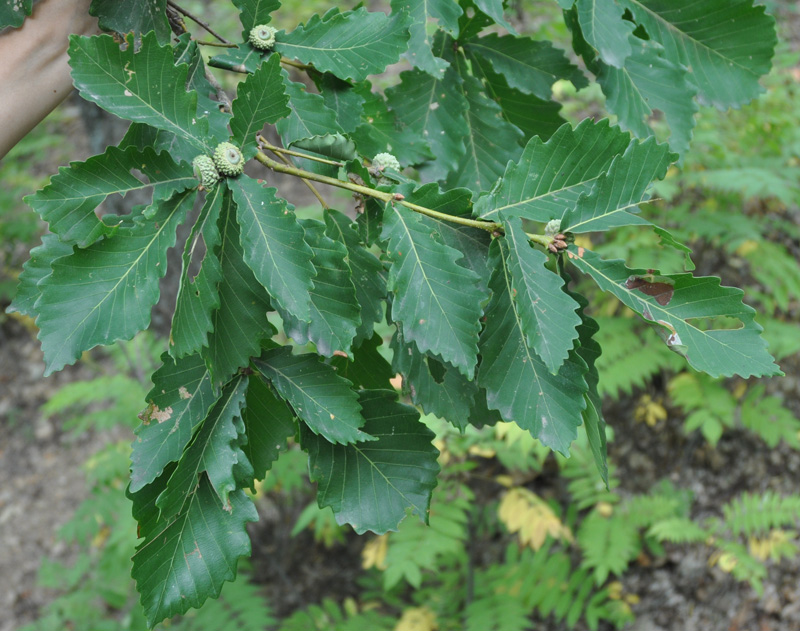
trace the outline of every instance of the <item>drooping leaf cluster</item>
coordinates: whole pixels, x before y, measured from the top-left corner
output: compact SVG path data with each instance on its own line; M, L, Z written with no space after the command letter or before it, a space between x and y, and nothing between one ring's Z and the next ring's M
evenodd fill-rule
M588 78L552 43L518 35L504 17L500 0L392 2L392 13L331 10L288 32L278 31L274 51L255 50L246 40L252 26L269 23L278 1L238 0L244 42L211 59L208 65L244 75L229 107L190 35L169 36L164 2L142 3L143 10L121 13L115 3L94 0L101 26L127 34L123 44L110 35L72 38L69 51L73 80L82 96L132 124L119 146L59 170L48 186L26 199L52 231L32 253L11 308L36 318L48 374L74 362L88 349L130 337L147 326L180 224L193 222L184 251L172 331L133 445L130 493L141 539L132 569L150 624L200 605L235 576L237 558L250 552L246 523L257 517L246 491L263 478L290 438L308 453L311 478L318 486L318 502L360 532L393 530L409 511L426 521L439 455L417 409L401 401L390 380L398 372L411 403L460 427L512 420L549 448L566 454L583 425L598 469L606 480L605 433L598 389L596 323L587 313L587 301L569 285L579 271L652 324L669 348L709 375L769 375L779 373L739 289L720 286L719 279L630 268L573 243L575 235L650 223L636 214L650 187L688 147L696 99L722 107L738 106L758 94L758 78L768 70L774 42L774 21L750 0L682 2L677 10L654 0L613 4L560 0L578 52L606 91L610 108L636 137L605 120L566 125L551 94L557 80L584 87ZM355 208L324 208L321 219L300 219L275 187L246 173L200 188L191 164L198 155L210 157L223 141L274 170L356 191ZM99 216L98 207L109 195L147 189L153 200L122 215ZM382 94L366 79L402 58L413 66ZM663 112L672 131L669 145L657 143L647 123L654 107ZM367 167L377 153L392 153L407 172ZM293 158L257 135L272 125L285 148L308 157ZM687 250L666 232L654 226L666 245ZM387 324L393 329L391 342L380 337ZM268 157L270 146L285 162ZM296 81L299 67L309 82Z

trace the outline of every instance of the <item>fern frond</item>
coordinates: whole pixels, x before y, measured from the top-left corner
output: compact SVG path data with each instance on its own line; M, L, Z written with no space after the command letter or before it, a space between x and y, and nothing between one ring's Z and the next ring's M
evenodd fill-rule
M676 517L688 517L691 504L691 493L682 489L677 489L666 479L659 484L653 487L647 494L635 496L626 501L623 511L628 515L629 521L638 528L646 528L659 521Z
M587 445L581 445L577 440L571 449L570 458L556 458L560 465L562 475L568 479L568 489L572 499L572 503L580 510L594 506L600 502L615 504L619 501L619 497L614 491L621 483L616 475L616 468L612 462L608 462L608 488L606 488L602 480L598 475L594 458Z
M514 597L529 614L535 612L543 618L549 618L572 629L581 618L585 619L591 629L596 629L600 620L605 620L620 628L631 616L621 616L605 589L596 592L591 570L573 567L568 554L564 551L554 550L554 541L550 538L541 549L535 552L529 548L520 549L514 544L507 548L505 562L486 569L476 577L476 585L480 585L481 594L490 593Z
M723 506L724 521L721 525L735 535L751 536L758 535L766 535L771 529L796 526L800 518L800 495L780 496L773 492L767 491L762 494L750 493L743 494Z
M277 622L268 603L263 594L259 593L259 588L248 581L246 575L241 573L234 582L226 584L219 599L210 599L203 607L188 614L178 623L169 627L177 631L206 631L212 629L216 631L264 631Z
M740 413L742 423L746 428L760 436L769 447L774 447L782 440L795 449L800 448L800 422L791 411L784 407L781 399L776 396L764 396L765 389L762 384L751 389L742 402Z
M465 613L466 631L524 631L531 628L531 621L528 616L528 611L521 601L510 594L502 593L490 593L474 599L467 607Z
M430 523L428 527L418 520L405 520L401 523L398 531L389 535L385 563L386 568L383 575L385 589L390 589L403 579L417 589L422 582L422 571L436 569L442 558L448 555L465 555L464 543L467 537L467 522L472 496L471 492L464 486L451 484L438 488L433 497L430 513Z
M776 306L783 311L787 311L791 302L800 299L800 267L796 258L788 252L783 245L767 240L761 239L757 241L749 240L740 246L739 251L750 264L750 272L761 287L766 288L766 294L771 300L764 305L772 312ZM768 303L774 301L774 306Z
M687 517L672 517L657 521L648 529L647 534L659 541L669 541L675 543L698 543L706 541L711 535L707 530Z
M603 354L598 358L596 363L600 378L598 389L601 395L607 395L616 399L622 394L631 394L634 388L645 386L654 375L666 369L677 370L682 366L682 360L674 353L655 335L650 332L641 330L636 319L596 317L601 330L594 336L603 349Z
M577 537L583 553L582 567L593 570L594 581L598 585L603 584L610 574L619 575L626 569L630 561L638 555L641 549L641 538L637 528L623 511L616 511L609 517L605 517L595 510L584 519L579 529Z
M373 610L349 613L331 599L326 599L319 605L312 605L305 609L296 612L282 622L278 627L278 631L363 631L367 628L371 631L390 631L397 620Z

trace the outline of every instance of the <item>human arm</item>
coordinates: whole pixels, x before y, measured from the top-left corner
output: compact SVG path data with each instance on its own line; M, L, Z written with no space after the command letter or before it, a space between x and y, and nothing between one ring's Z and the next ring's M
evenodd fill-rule
M69 44L68 38L71 33L88 34L98 32L96 19L88 14L90 0L46 0L35 5L32 15L19 28L8 30L0 35L0 160L24 136L53 110L72 90L72 82L69 72L67 49Z

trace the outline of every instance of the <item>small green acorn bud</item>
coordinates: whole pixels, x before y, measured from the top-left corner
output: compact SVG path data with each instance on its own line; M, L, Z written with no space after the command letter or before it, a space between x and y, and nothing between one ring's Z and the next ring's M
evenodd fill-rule
M272 49L276 41L275 36L277 29L267 25L257 25L250 31L248 39L249 43L256 49L264 51Z
M379 171L382 171L387 168L390 168L397 171L401 171L401 165L394 155L387 153L379 153L374 158L372 162L372 168Z
M560 232L562 219L553 219L546 224L544 230L545 236L549 237L553 237Z
M240 150L233 144L229 142L222 142L215 149L213 155L213 161L219 173L228 176L237 176L243 172L244 164L244 158Z
M201 154L194 158L192 163L194 175L201 184L204 189L211 190L218 183L220 176L212 158L206 155Z

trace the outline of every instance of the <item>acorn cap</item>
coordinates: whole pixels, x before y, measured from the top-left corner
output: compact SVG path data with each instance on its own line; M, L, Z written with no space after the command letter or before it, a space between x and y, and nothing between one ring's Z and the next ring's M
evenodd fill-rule
M276 42L275 36L277 29L271 26L265 25L256 25L250 32L248 38L249 43L255 48L259 50L271 50Z
M243 172L245 160L239 148L229 142L222 142L215 149L213 155L213 161L219 173L228 176L237 176Z

